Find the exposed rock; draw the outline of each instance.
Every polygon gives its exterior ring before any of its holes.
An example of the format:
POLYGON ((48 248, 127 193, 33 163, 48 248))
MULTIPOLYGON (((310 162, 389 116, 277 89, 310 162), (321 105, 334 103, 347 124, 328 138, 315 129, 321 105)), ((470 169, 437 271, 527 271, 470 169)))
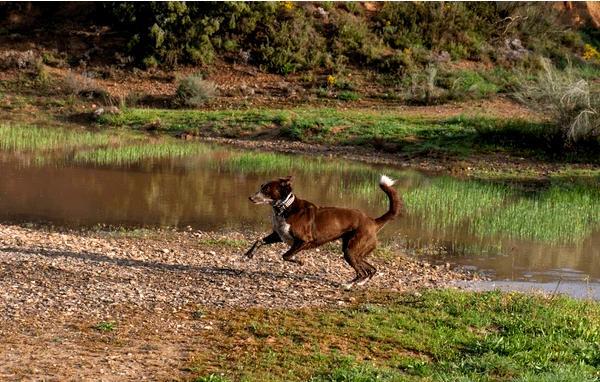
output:
POLYGON ((516 38, 508 38, 504 40, 504 47, 500 49, 501 54, 509 61, 520 61, 524 59, 529 54, 529 50, 523 47, 520 39, 516 38))
POLYGON ((108 106, 106 107, 102 107, 96 108, 93 112, 93 117, 96 119, 106 114, 113 115, 117 115, 121 113, 120 109, 118 107, 114 106, 108 106))

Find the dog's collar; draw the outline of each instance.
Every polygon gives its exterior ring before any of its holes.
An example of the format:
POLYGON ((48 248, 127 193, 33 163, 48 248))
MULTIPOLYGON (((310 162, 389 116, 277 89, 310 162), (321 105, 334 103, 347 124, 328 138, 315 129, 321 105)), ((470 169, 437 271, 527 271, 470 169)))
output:
POLYGON ((288 209, 292 204, 295 200, 295 196, 291 192, 285 199, 276 201, 273 205, 273 208, 278 216, 284 213, 286 209, 288 209))

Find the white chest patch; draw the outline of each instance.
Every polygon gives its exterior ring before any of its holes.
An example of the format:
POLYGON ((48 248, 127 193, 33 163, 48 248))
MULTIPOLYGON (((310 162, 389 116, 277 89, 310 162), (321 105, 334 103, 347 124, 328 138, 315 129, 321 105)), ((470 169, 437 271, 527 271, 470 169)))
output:
POLYGON ((290 225, 286 221, 284 217, 276 215, 273 211, 272 216, 272 220, 273 230, 278 233, 278 234, 283 241, 289 244, 293 243, 293 238, 290 233, 290 225))

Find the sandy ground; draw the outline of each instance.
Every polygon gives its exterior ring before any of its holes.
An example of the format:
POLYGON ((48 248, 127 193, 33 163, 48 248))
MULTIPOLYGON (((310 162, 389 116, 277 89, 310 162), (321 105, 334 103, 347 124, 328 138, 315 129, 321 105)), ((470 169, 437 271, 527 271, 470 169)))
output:
POLYGON ((349 292, 343 290, 341 284, 353 277, 353 272, 343 261, 336 244, 303 254, 305 265, 301 267, 281 260, 280 255, 285 248, 282 244, 261 250, 253 260, 246 260, 242 255, 255 234, 234 232, 224 233, 154 231, 124 235, 96 232, 91 233, 0 225, 0 375, 1 381, 105 381, 186 380, 192 376, 186 368, 193 356, 203 349, 203 332, 218 329, 218 323, 212 322, 202 312, 224 308, 233 311, 250 307, 289 308, 320 306, 343 306, 352 303, 364 289, 404 291, 424 287, 442 287, 456 280, 469 280, 476 277, 445 266, 434 266, 408 259, 398 247, 381 253, 372 260, 381 273, 366 286, 349 292), (109 323, 113 330, 101 330, 103 324, 109 323))

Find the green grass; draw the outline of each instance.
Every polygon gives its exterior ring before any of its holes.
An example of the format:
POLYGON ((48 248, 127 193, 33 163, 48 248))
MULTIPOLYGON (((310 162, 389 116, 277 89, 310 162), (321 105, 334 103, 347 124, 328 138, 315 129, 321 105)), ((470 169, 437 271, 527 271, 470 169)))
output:
MULTIPOLYGON (((151 124, 164 132, 185 131, 208 135, 217 135, 229 137, 241 137, 267 130, 278 129, 279 134, 284 137, 305 142, 335 145, 364 145, 380 150, 402 153, 415 156, 437 154, 463 157, 479 153, 504 152, 521 156, 556 159, 556 155, 563 155, 565 159, 574 162, 586 161, 597 164, 600 159, 595 151, 583 148, 570 152, 558 153, 548 138, 549 125, 543 122, 483 117, 431 117, 427 118, 404 116, 395 111, 363 109, 341 110, 322 108, 297 108, 293 109, 260 109, 217 111, 183 110, 127 109, 121 115, 107 115, 100 122, 112 126, 138 128, 151 124)), ((455 87, 466 87, 475 92, 493 92, 498 90, 489 88, 482 77, 471 73, 451 83, 455 87)))
POLYGON ((98 324, 94 325, 94 327, 93 328, 99 331, 104 332, 110 332, 116 329, 116 323, 112 322, 99 322, 98 324))
POLYGON ((363 302, 348 308, 326 309, 278 310, 254 309, 236 312, 236 320, 229 319, 231 312, 218 312, 210 320, 219 320, 222 329, 208 334, 207 346, 198 350, 193 367, 201 375, 224 375, 227 380, 260 381, 566 381, 594 381, 598 379, 600 369, 600 305, 595 302, 578 301, 561 297, 550 299, 527 295, 494 292, 476 293, 445 290, 425 292, 419 297, 406 294, 364 297, 363 302))
POLYGON ((105 132, 96 133, 85 131, 79 131, 70 129, 56 128, 42 128, 33 126, 23 125, 0 124, 0 150, 9 151, 35 151, 58 150, 67 150, 76 148, 106 145, 112 142, 114 138, 109 134, 105 132))
POLYGON ((502 206, 511 195, 511 191, 508 187, 469 181, 462 181, 447 177, 435 178, 429 185, 424 184, 405 193, 404 197, 409 213, 420 216, 425 227, 440 229, 456 227, 477 217, 486 215, 502 206))
POLYGON ((139 133, 132 133, 125 130, 105 130, 97 132, 81 131, 63 128, 43 128, 34 126, 1 124, 0 129, 0 150, 14 152, 32 152, 40 154, 38 163, 42 164, 47 162, 44 152, 54 151, 64 155, 66 160, 82 163, 90 163, 98 165, 125 165, 143 162, 144 160, 171 158, 205 154, 214 150, 211 146, 177 140, 170 137, 151 138, 139 133))
POLYGON ((600 227, 600 183, 592 178, 575 185, 568 178, 557 181, 548 188, 525 192, 518 187, 486 182, 457 180, 449 177, 434 178, 430 183, 424 182, 418 186, 404 193, 408 212, 429 229, 467 231, 480 237, 499 236, 553 243, 575 243, 585 239, 600 227))
POLYGON ((143 161, 153 159, 175 158, 203 154, 213 151, 209 146, 201 144, 172 140, 167 138, 157 142, 148 142, 140 144, 101 148, 89 151, 79 152, 73 157, 76 162, 91 163, 98 165, 115 165, 120 166, 143 162, 143 161))
POLYGON ((475 232, 481 236, 504 234, 513 237, 549 242, 576 242, 588 236, 600 226, 600 192, 597 183, 595 188, 579 186, 554 186, 547 190, 529 197, 523 197, 492 214, 476 218, 472 225, 475 232))
POLYGON ((517 136, 512 140, 504 142, 503 147, 508 150, 523 149, 515 146, 513 142, 520 142, 519 133, 529 135, 543 133, 544 125, 516 120, 502 120, 486 118, 430 118, 408 117, 400 115, 396 112, 364 110, 341 110, 318 108, 297 108, 284 110, 270 109, 236 110, 221 111, 126 109, 119 115, 108 115, 100 121, 106 125, 135 128, 151 124, 164 131, 190 131, 209 135, 214 134, 226 136, 242 136, 267 129, 278 128, 281 135, 293 139, 307 142, 340 145, 369 145, 377 148, 383 143, 394 150, 411 154, 416 154, 436 152, 459 155, 463 155, 489 149, 491 143, 480 138, 491 135, 480 134, 481 125, 502 135, 507 125, 513 127, 512 134, 517 136))
POLYGON ((493 75, 484 76, 476 71, 468 70, 460 70, 448 74, 446 78, 441 79, 442 85, 450 91, 451 97, 455 99, 474 98, 478 99, 487 97, 494 94, 498 93, 500 89, 498 85, 491 81, 485 77, 494 77, 493 75))

